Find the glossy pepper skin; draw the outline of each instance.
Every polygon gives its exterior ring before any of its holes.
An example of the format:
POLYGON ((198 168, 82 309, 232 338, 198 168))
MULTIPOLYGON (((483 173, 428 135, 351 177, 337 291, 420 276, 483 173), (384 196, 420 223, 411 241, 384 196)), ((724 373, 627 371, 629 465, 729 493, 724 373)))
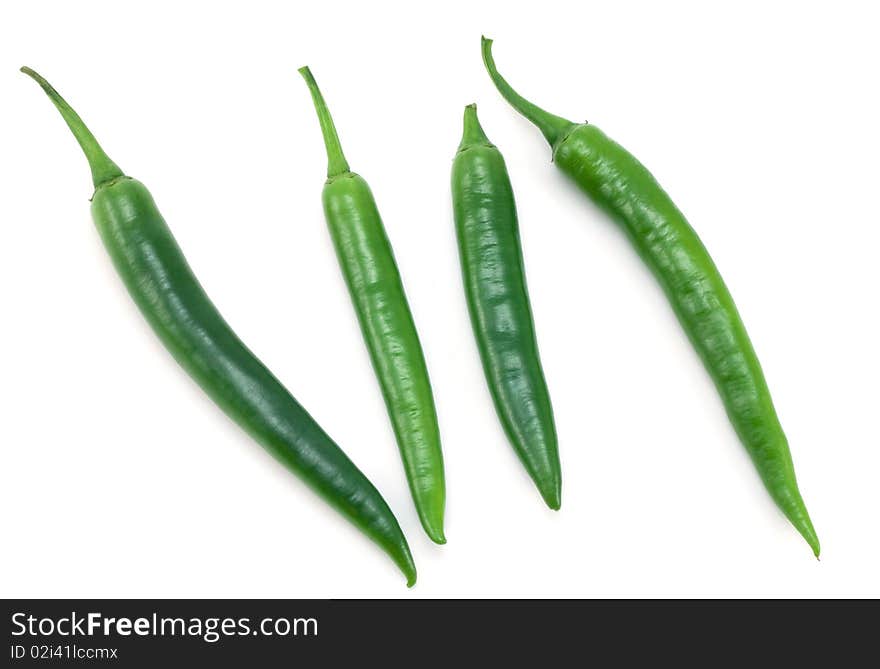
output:
POLYGON ((396 437, 414 503, 422 525, 428 536, 439 545, 446 542, 443 526, 445 503, 444 469, 438 424, 432 391, 423 353, 390 243, 369 186, 363 178, 351 171, 342 151, 334 125, 322 95, 309 69, 304 67, 299 70, 308 85, 318 116, 328 156, 328 172, 322 195, 324 212, 336 252, 383 395, 396 437))
POLYGON ((465 107, 463 136, 453 163, 451 180, 454 218, 467 303, 486 378, 499 418, 514 449, 549 507, 557 511, 561 504, 561 474, 556 433, 549 393, 541 365, 527 288, 513 191, 502 154, 487 138, 477 118, 476 104, 465 107))
POLYGON ((92 217, 117 271, 140 310, 168 350, 201 387, 231 417, 269 451, 389 554, 405 575, 410 586, 416 582, 416 571, 407 542, 392 512, 374 486, 229 327, 199 284, 147 189, 140 182, 128 177, 108 158, 79 117, 44 79, 28 68, 22 70, 38 82, 58 108, 86 154, 92 170, 95 189, 91 205, 92 217))
POLYGON ((483 60, 492 80, 504 98, 542 131, 552 149, 554 161, 584 192, 618 222, 662 286, 678 318, 714 382, 731 421, 772 498, 818 556, 821 546, 798 488, 788 443, 774 408, 763 372, 730 294, 715 265, 695 231, 647 169, 637 159, 591 124, 576 124, 542 110, 516 93, 498 72, 491 54, 491 40, 482 39, 483 60))

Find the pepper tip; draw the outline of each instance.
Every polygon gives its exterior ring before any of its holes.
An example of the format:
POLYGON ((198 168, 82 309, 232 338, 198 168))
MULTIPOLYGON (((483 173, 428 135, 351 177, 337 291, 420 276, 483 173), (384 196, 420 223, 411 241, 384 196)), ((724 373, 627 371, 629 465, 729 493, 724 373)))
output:
POLYGON ((561 490, 558 486, 548 490, 540 490, 541 494, 545 502, 550 509, 554 511, 559 511, 561 508, 561 490))
POLYGON ((538 486, 542 497, 549 508, 554 511, 558 511, 561 509, 562 495, 562 483, 561 476, 558 471, 554 475, 547 480, 542 481, 542 484, 538 486))

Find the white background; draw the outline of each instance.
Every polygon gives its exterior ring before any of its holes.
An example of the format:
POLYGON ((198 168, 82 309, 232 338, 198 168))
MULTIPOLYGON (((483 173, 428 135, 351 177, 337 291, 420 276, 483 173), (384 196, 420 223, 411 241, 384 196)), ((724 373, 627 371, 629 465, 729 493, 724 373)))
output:
POLYGON ((3 300, 0 594, 8 596, 431 596, 880 596, 880 452, 878 448, 878 124, 876 19, 869 3, 529 2, 368 3, 152 2, 4 2, 0 24, 0 274, 3 300), (165 353, 122 288, 90 222, 86 162, 56 111, 34 83, 16 71, 24 63, 43 73, 75 106, 122 169, 147 183, 201 281, 231 324, 383 492, 408 536, 419 570, 419 585, 409 591, 391 562, 217 410, 165 353), (728 422, 712 385, 657 286, 617 228, 552 168, 542 136, 502 101, 483 70, 478 48, 481 32, 495 38, 495 60, 514 86, 553 112, 597 124, 641 158, 684 210, 713 255, 734 294, 768 377, 823 550, 820 563, 774 507, 728 422), (505 155, 517 197, 530 291, 559 433, 564 482, 562 512, 546 510, 499 427, 485 386, 464 302, 450 205, 449 174, 465 103, 478 102, 484 128, 505 155), (447 546, 433 546, 418 526, 384 407, 326 231, 319 202, 326 162, 312 103, 295 68, 309 63, 331 106, 349 162, 371 183, 395 250, 428 361, 439 412, 448 479, 447 546))

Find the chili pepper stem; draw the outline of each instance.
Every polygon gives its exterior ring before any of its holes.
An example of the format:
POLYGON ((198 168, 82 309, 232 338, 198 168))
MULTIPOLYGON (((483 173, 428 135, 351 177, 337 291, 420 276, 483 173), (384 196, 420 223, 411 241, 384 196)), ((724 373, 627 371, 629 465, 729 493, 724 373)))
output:
POLYGON ((578 125, 570 121, 547 112, 519 95, 497 71, 491 49, 493 41, 483 36, 481 39, 482 55, 485 66, 489 75, 499 92, 517 111, 537 126, 551 146, 555 149, 556 143, 565 138, 569 131, 578 125))
POLYGON ((79 116, 56 90, 42 76, 32 69, 26 66, 20 68, 20 71, 32 78, 39 84, 59 111, 85 154, 91 170, 93 182, 95 188, 124 175, 122 171, 107 155, 79 116))
POLYGON ((464 110, 463 129, 462 138, 458 150, 460 151, 470 146, 479 145, 493 146, 486 135, 479 121, 477 114, 477 105, 473 103, 466 106, 464 110))
POLYGON ((341 144, 334 123, 322 94, 308 66, 303 66, 298 71, 306 82, 311 94, 318 117, 328 157, 328 179, 349 172, 350 168, 342 150, 341 144))

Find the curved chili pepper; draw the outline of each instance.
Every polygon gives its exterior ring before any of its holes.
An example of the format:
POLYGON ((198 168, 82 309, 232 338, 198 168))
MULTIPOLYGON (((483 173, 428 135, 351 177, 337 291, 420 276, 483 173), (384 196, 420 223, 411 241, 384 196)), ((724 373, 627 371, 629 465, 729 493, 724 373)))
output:
POLYGON ((647 169, 637 159, 591 124, 577 124, 544 111, 515 92, 497 70, 491 52, 491 40, 482 38, 482 53, 485 66, 497 89, 512 106, 539 128, 551 147, 554 163, 622 226, 639 253, 660 282, 678 318, 713 379, 731 421, 772 498, 818 556, 820 551, 819 541, 798 488, 788 443, 775 411, 763 372, 730 294, 712 260, 695 231, 647 169))
POLYGON ((334 124, 322 95, 309 69, 303 66, 299 71, 308 85, 319 120, 328 158, 327 180, 322 192, 323 208, 336 252, 385 401, 395 433, 414 503, 424 530, 438 545, 446 542, 443 529, 445 498, 444 470, 438 425, 432 391, 422 350, 390 243, 369 186, 363 178, 351 171, 342 151, 334 124))
POLYGON ((477 117, 476 104, 465 107, 463 135, 452 168, 453 208, 467 302, 487 382, 499 417, 511 443, 548 506, 557 511, 561 504, 561 475, 556 434, 549 394, 540 361, 526 283, 514 196, 502 153, 487 139, 477 117))
POLYGON ((245 346, 215 308, 194 275, 147 189, 139 182, 127 176, 111 161, 77 114, 43 77, 27 67, 21 70, 37 81, 58 109, 83 150, 91 168, 95 190, 91 203, 92 217, 116 269, 144 317, 177 361, 221 408, 278 459, 387 552, 407 578, 410 587, 416 582, 416 569, 405 538, 391 510, 374 486, 260 361, 245 346))

